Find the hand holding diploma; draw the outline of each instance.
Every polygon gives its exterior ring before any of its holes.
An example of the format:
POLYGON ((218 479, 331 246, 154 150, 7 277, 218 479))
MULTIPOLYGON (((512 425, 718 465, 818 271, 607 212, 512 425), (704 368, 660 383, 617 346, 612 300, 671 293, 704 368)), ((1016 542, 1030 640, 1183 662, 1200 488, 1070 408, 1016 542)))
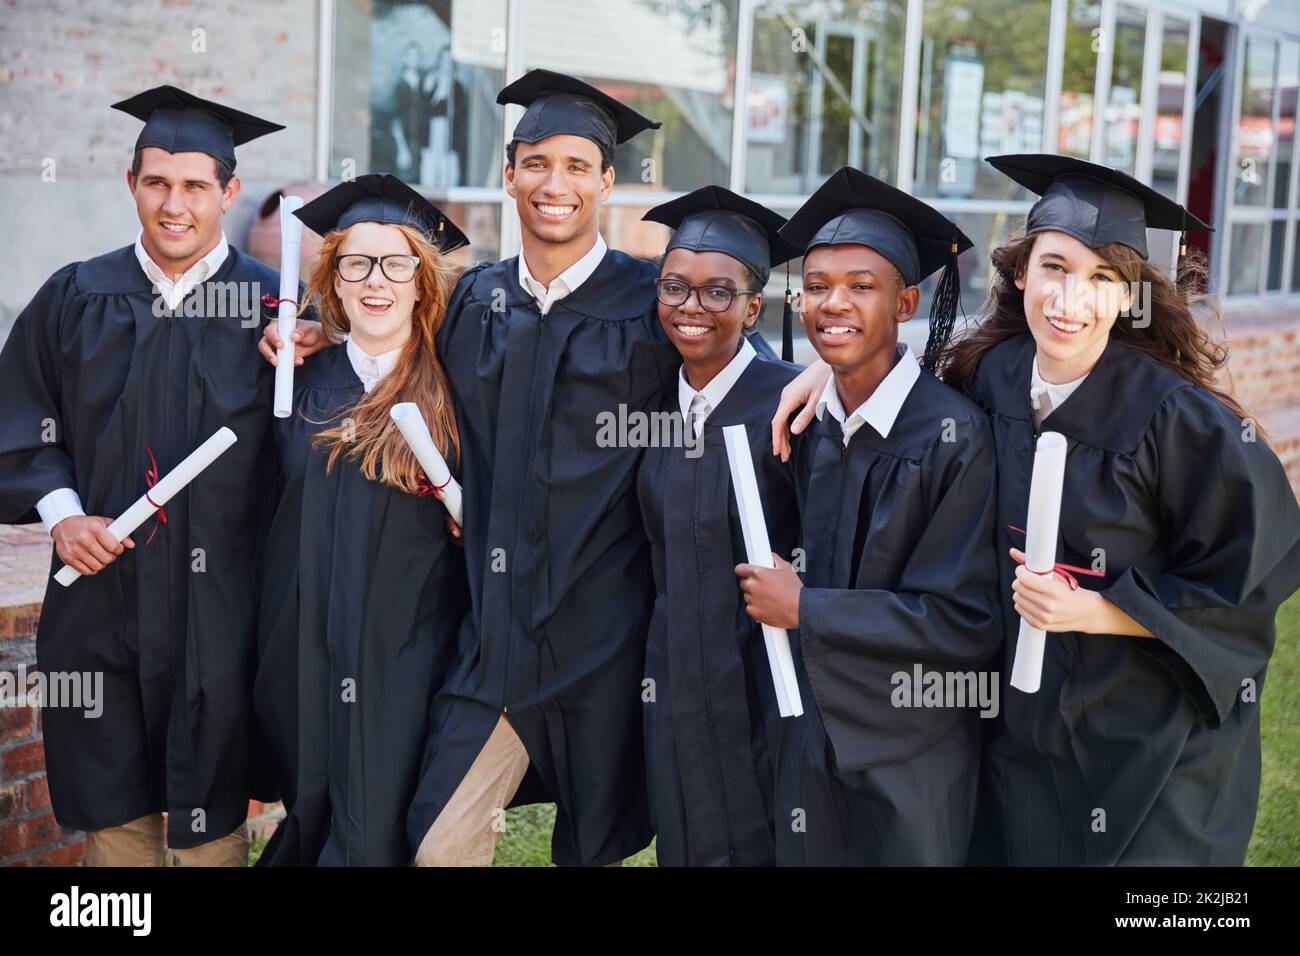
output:
MULTIPOLYGON (((724 426, 723 432, 735 496, 749 563, 759 569, 774 569, 776 565, 773 559, 751 454, 744 425, 724 426)), ((782 717, 799 716, 804 712, 794 667, 788 635, 786 629, 763 623, 762 628, 771 672, 773 677, 779 712, 782 717)), ((755 579, 746 572, 742 590, 755 579)), ((781 562, 783 572, 787 570, 798 580, 788 563, 781 562)), ((739 576, 748 564, 736 568, 739 576)), ((746 593, 747 605, 751 597, 746 593)))
MULTIPOLYGON (((120 516, 109 525, 107 530, 114 540, 122 542, 200 474, 236 441, 236 434, 227 427, 222 427, 158 481, 120 516)), ((54 577, 65 588, 82 575, 72 566, 63 566, 54 577)))
MULTIPOLYGON (((1038 439, 1033 465, 1025 533, 1025 568, 1034 574, 1046 575, 1053 571, 1056 561, 1056 551, 1067 446, 1065 436, 1054 432, 1044 432, 1038 439)), ((1045 631, 1021 617, 1010 685, 1026 693, 1035 693, 1039 690, 1045 647, 1045 631)))
POLYGON ((278 418, 288 418, 292 411, 293 378, 295 362, 293 334, 296 325, 298 306, 302 221, 292 213, 304 205, 303 198, 280 196, 281 252, 277 326, 281 343, 277 353, 273 413, 278 418))
POLYGON ((425 420, 416 405, 408 402, 394 405, 390 410, 390 415, 408 444, 435 490, 434 494, 442 501, 449 515, 458 526, 463 525, 462 487, 455 481, 443 456, 433 442, 425 420))

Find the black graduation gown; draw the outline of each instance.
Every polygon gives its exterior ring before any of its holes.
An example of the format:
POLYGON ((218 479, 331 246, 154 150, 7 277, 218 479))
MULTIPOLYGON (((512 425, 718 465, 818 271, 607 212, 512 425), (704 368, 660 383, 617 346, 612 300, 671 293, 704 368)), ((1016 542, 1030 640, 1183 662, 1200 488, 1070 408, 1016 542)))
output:
POLYGON ((465 491, 464 540, 473 604, 472 651, 438 704, 437 727, 409 824, 411 844, 418 846, 504 712, 529 753, 531 770, 515 803, 551 799, 558 805, 552 856, 559 865, 604 865, 634 853, 650 843, 643 761, 640 702, 645 638, 654 594, 649 551, 634 488, 642 448, 598 446, 598 414, 657 410, 680 361, 652 313, 654 265, 611 249, 588 279, 544 315, 519 282, 517 256, 464 274, 452 297, 438 346, 457 397, 465 491))
POLYGON ((271 865, 408 866, 416 851, 406 838, 406 818, 427 743, 431 703, 454 662, 458 629, 469 603, 463 555, 445 528, 445 509, 434 496, 416 496, 365 478, 356 462, 340 458, 327 474, 327 450, 310 446, 313 435, 336 422, 365 395, 344 348, 332 348, 299 369, 295 380, 294 416, 276 421, 275 436, 282 463, 280 498, 268 537, 264 575, 268 592, 261 617, 264 654, 258 677, 258 706, 286 699, 297 703, 297 787, 292 809, 261 858, 271 865))
MULTIPOLYGON (((789 559, 798 537, 798 510, 792 468, 772 455, 770 423, 782 388, 801 370, 796 366, 755 357, 705 421, 703 454, 691 459, 682 448, 649 448, 638 475, 637 493, 650 542, 656 592, 646 649, 646 677, 654 683, 642 694, 648 791, 660 865, 770 865, 774 862, 773 787, 777 705, 760 626, 747 615, 733 567, 748 560, 733 494, 722 426, 745 424, 773 551, 789 559)), ((665 409, 681 414, 675 389, 665 397, 665 409)))
POLYGON ((955 865, 964 863, 974 817, 982 721, 979 707, 895 707, 895 674, 980 672, 993 659, 999 637, 993 526, 994 453, 988 423, 976 405, 922 371, 885 439, 865 423, 844 448, 840 424, 828 413, 813 422, 796 454, 806 562, 795 654, 805 712, 802 718, 783 720, 777 772, 776 856, 780 865, 955 865))
MULTIPOLYGON (((166 506, 167 521, 146 545, 154 520, 133 534, 136 545, 95 576, 80 578, 68 588, 49 582, 38 629, 38 664, 42 671, 103 672, 103 715, 90 720, 74 709, 45 708, 43 726, 52 804, 59 823, 87 831, 110 827, 156 811, 169 811, 168 843, 185 849, 224 836, 246 819, 254 738, 250 699, 255 649, 256 576, 264 504, 274 481, 269 444, 273 371, 256 353, 263 318, 260 304, 252 321, 203 314, 156 317, 150 283, 129 246, 55 272, 18 318, 0 356, 0 522, 37 521, 34 505, 45 493, 62 486, 76 489, 88 514, 115 518, 147 489, 148 444, 162 476, 223 425, 234 431, 239 440, 166 506), (41 439, 47 418, 57 427, 57 442, 41 439)), ((233 248, 220 269, 185 300, 203 303, 213 282, 239 283, 246 303, 278 289, 278 274, 233 248)))
POLYGON ((1099 591, 1154 635, 1154 639, 1079 633, 1048 633, 1040 691, 1030 696, 1008 686, 1019 624, 1011 599, 1014 566, 1005 549, 1024 546, 1023 535, 1007 526, 1025 527, 1035 436, 1029 397, 1034 341, 1027 333, 990 348, 978 367, 973 392, 991 417, 999 459, 998 523, 1000 590, 1005 616, 1003 712, 990 739, 985 812, 994 858, 1013 864, 1239 865, 1244 859, 1256 811, 1260 777, 1259 692, 1274 642, 1276 610, 1300 585, 1300 512, 1282 467, 1263 441, 1244 441, 1244 425, 1216 398, 1112 337, 1097 365, 1076 391, 1043 421, 1043 430, 1060 432, 1069 440, 1057 560, 1087 569, 1103 554, 1105 578, 1080 576, 1079 585, 1099 591), (1243 680, 1254 682, 1254 700, 1243 701, 1243 680))

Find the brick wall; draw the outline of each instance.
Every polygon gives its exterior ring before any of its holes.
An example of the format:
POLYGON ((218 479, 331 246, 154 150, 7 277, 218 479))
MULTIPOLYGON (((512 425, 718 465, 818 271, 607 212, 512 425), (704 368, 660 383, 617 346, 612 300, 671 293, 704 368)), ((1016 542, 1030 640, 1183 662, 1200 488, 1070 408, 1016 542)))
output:
MULTIPOLYGON (((59 827, 52 813, 45 769, 40 712, 23 702, 18 706, 0 706, 0 866, 69 866, 81 863, 84 852, 84 834, 59 827)), ((0 679, 6 674, 16 684, 20 674, 35 670, 35 634, 46 571, 49 565, 49 540, 40 526, 0 527, 0 679)))

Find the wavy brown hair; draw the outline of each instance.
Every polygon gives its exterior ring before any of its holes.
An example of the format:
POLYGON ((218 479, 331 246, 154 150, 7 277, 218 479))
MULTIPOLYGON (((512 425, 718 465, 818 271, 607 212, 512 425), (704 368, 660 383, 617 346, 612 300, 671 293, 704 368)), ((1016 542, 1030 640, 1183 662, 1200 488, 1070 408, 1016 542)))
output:
MULTIPOLYGON (((394 403, 414 402, 427 422, 434 443, 455 470, 460 448, 450 383, 436 353, 435 338, 443 322, 456 271, 419 231, 403 224, 393 224, 402 233, 420 261, 413 281, 417 284, 419 299, 413 304, 411 333, 392 372, 379 381, 358 403, 339 413, 345 420, 314 435, 313 445, 329 447, 327 470, 332 469, 340 456, 359 461, 363 476, 411 493, 418 493, 421 468, 389 414, 394 403)), ((334 262, 348 230, 332 231, 325 238, 308 284, 308 296, 318 309, 324 331, 336 343, 350 331, 350 323, 334 286, 334 262)))
MULTIPOLYGON (((1207 261, 1196 249, 1180 261, 1178 283, 1171 280, 1162 268, 1142 259, 1135 250, 1121 243, 1109 243, 1094 250, 1127 284, 1142 283, 1143 290, 1150 290, 1145 303, 1148 321, 1140 328, 1121 314, 1110 330, 1110 336, 1142 352, 1154 361, 1214 395, 1242 421, 1251 418, 1240 404, 1216 382, 1216 375, 1226 368, 1228 348, 1214 342, 1193 316, 1192 306, 1203 305, 1220 318, 1203 293, 1207 278, 1207 261)), ((1014 282, 1025 275, 1036 236, 1019 234, 990 254, 993 270, 990 292, 981 310, 981 320, 953 340, 944 351, 940 365, 942 380, 970 396, 976 369, 983 354, 1002 341, 1029 331, 1024 305, 1024 293, 1014 282)), ((1254 421, 1255 432, 1268 441, 1261 426, 1254 421)))

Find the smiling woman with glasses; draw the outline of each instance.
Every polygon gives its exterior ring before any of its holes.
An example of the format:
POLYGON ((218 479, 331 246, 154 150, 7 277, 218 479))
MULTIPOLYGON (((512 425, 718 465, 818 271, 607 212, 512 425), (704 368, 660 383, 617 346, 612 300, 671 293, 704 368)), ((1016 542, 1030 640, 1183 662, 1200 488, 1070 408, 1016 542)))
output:
POLYGON ((458 470, 459 444, 450 389, 434 341, 443 322, 454 275, 444 256, 466 240, 439 210, 392 176, 368 175, 337 187, 300 209, 298 216, 325 239, 308 287, 330 340, 346 339, 346 347, 329 349, 295 374, 294 416, 276 420, 276 444, 281 463, 279 496, 268 536, 255 706, 280 774, 288 816, 260 859, 268 865, 409 865, 414 855, 404 828, 428 738, 430 704, 455 660, 456 634, 469 599, 463 557, 443 506, 388 414, 396 402, 417 404, 441 453, 458 470))
POLYGON ((779 712, 759 626, 748 617, 732 569, 747 558, 732 496, 723 425, 744 425, 774 550, 789 558, 798 534, 798 510, 790 467, 770 454, 770 420, 780 393, 798 368, 763 356, 746 336, 763 314, 762 289, 772 268, 793 253, 776 235, 784 218, 721 187, 709 186, 652 209, 645 218, 675 228, 655 284, 660 326, 683 358, 677 384, 663 409, 682 418, 682 447, 648 447, 637 479, 637 496, 649 540, 656 595, 646 646, 645 674, 656 690, 642 710, 649 802, 662 866, 754 866, 774 863, 773 766, 779 712))

